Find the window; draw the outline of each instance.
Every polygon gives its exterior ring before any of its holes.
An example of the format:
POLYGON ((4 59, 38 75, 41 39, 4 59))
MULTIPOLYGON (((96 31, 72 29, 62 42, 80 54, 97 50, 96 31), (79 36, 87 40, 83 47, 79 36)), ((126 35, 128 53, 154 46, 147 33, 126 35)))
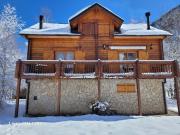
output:
POLYGON ((135 52, 121 52, 123 53, 119 53, 119 60, 136 60, 137 58, 137 53, 135 52))
POLYGON ((72 52, 57 52, 56 55, 56 60, 61 60, 59 59, 66 60, 74 60, 74 53, 72 52))
MULTIPOLYGON (((119 60, 136 60, 137 58, 137 53, 135 52, 121 52, 123 53, 119 53, 119 60)), ((124 64, 120 65, 120 72, 133 72, 134 68, 133 69, 133 65, 129 65, 124 64)))
POLYGON ((119 93, 123 92, 128 93, 136 92, 135 84, 117 84, 117 92, 121 92, 119 93))
MULTIPOLYGON (((59 59, 64 60, 74 60, 74 53, 72 52, 57 52, 56 55, 56 60, 61 60, 59 59)), ((64 67, 64 72, 67 73, 73 73, 74 67, 74 65, 72 64, 66 64, 64 67)))

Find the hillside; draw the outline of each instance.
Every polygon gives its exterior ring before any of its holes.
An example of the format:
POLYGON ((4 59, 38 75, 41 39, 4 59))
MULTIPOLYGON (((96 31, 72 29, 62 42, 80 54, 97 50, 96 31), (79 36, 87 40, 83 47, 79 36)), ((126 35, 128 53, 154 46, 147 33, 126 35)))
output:
POLYGON ((164 43, 165 59, 177 59, 180 63, 180 5, 178 5, 178 6, 172 9, 161 17, 161 18, 156 21, 152 23, 152 26, 168 31, 172 34, 174 35, 172 36, 167 37, 164 43))

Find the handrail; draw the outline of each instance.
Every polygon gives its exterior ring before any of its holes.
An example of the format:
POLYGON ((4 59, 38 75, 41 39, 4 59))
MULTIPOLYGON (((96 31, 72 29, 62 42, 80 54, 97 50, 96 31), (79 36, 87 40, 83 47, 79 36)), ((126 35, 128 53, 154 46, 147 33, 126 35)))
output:
POLYGON ((132 78, 136 79, 137 78, 148 79, 150 78, 155 79, 172 78, 176 75, 177 76, 179 71, 175 71, 176 68, 173 68, 177 65, 174 60, 119 60, 23 60, 19 60, 16 64, 16 72, 15 77, 18 78, 20 77, 24 79, 39 78, 47 78, 45 77, 52 78, 56 77, 73 78, 127 78, 132 78))

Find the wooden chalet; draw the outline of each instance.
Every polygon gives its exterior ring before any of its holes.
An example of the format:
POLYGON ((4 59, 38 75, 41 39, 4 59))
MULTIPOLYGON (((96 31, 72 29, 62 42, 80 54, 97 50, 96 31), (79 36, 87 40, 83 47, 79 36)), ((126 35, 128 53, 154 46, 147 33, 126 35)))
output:
MULTIPOLYGON (((95 3, 73 15, 69 20, 69 24, 49 23, 45 23, 40 15, 39 23, 25 29, 20 32, 28 41, 28 47, 27 60, 21 61, 17 61, 16 68, 17 88, 17 94, 15 116, 18 117, 19 97, 20 83, 22 79, 26 79, 28 83, 27 104, 26 113, 32 115, 50 115, 73 114, 86 114, 91 112, 88 109, 88 104, 94 100, 108 101, 117 114, 163 114, 167 113, 165 98, 164 83, 166 78, 175 78, 175 83, 178 78, 178 65, 176 61, 168 60, 164 60, 163 47, 163 40, 168 36, 172 35, 168 32, 152 27, 149 22, 150 13, 146 13, 147 20, 147 24, 125 24, 123 19, 108 9, 99 4, 95 3)), ((177 83, 174 84, 177 92, 177 97, 179 97, 179 93, 177 83)), ((179 98, 177 98, 178 105, 179 108, 179 98)))

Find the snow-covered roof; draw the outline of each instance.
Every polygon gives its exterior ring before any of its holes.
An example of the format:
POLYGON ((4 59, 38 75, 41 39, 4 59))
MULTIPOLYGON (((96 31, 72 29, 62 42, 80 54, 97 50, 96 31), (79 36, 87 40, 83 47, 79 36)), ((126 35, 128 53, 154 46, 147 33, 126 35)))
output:
POLYGON ((68 19, 70 20, 68 21, 72 20, 78 16, 92 7, 96 6, 96 5, 102 8, 107 11, 111 14, 115 16, 119 19, 123 21, 125 21, 116 14, 106 7, 105 7, 98 3, 94 3, 94 4, 89 5, 82 9, 78 11, 68 19))
POLYGON ((168 36, 172 35, 172 34, 166 31, 162 30, 156 28, 151 26, 149 31, 148 29, 147 31, 147 24, 143 23, 139 23, 137 24, 122 24, 121 29, 121 34, 114 34, 117 36, 139 36, 143 35, 141 36, 156 35, 168 35, 166 36, 170 35, 168 36))
POLYGON ((65 24, 49 23, 43 23, 43 29, 39 29, 39 23, 38 23, 34 25, 21 31, 20 34, 25 35, 29 35, 27 34, 32 35, 81 35, 77 33, 72 33, 70 27, 70 25, 69 24, 65 24))
MULTIPOLYGON (((39 29, 39 23, 38 23, 34 25, 21 31, 20 34, 25 35, 59 35, 81 35, 78 33, 72 33, 70 29, 70 25, 68 24, 64 24, 48 23, 44 23, 43 25, 43 29, 39 29)), ((147 30, 147 28, 146 24, 145 24, 139 23, 141 24, 122 24, 121 29, 121 33, 119 34, 117 33, 113 35, 120 36, 140 36, 157 35, 173 35, 169 33, 169 32, 155 28, 151 26, 151 29, 149 30, 147 30)))

